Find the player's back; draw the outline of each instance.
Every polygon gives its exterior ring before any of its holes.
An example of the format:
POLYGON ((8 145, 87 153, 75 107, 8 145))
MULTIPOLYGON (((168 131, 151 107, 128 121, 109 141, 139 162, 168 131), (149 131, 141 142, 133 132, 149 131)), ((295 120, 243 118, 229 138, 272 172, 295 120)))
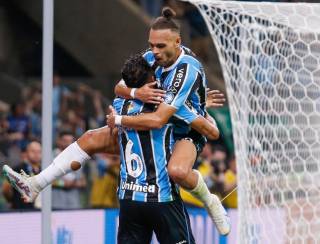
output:
MULTIPOLYGON (((120 176, 120 183, 118 191, 119 199, 124 199, 147 202, 165 202, 174 200, 178 194, 177 188, 169 178, 166 167, 170 157, 173 144, 172 127, 170 123, 160 129, 156 129, 145 131, 138 131, 127 128, 120 128, 119 133, 119 140, 121 161, 120 176)), ((120 98, 116 98, 113 104, 118 114, 132 116, 142 113, 153 112, 154 106, 148 104, 144 104, 137 100, 127 100, 120 98)))

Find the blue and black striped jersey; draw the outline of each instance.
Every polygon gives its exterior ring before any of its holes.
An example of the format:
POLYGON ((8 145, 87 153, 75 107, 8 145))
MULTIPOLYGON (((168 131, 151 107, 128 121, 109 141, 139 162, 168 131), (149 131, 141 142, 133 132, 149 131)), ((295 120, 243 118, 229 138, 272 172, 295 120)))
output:
MULTIPOLYGON (((166 167, 169 160, 174 142, 172 131, 172 124, 169 123, 160 129, 155 129, 147 131, 139 131, 127 128, 119 127, 119 138, 121 165, 120 168, 120 181, 118 189, 118 193, 119 199, 126 199, 135 201, 154 202, 165 202, 174 200, 178 195, 178 191, 176 186, 169 178, 166 167)), ((138 100, 128 100, 121 98, 115 98, 113 105, 118 114, 132 116, 143 113, 153 112, 155 108, 153 105, 145 104, 138 100)), ((198 116, 184 106, 177 114, 187 123, 191 123, 198 116)))
POLYGON ((166 91, 165 103, 166 103, 178 109, 187 101, 188 105, 196 110, 200 114, 204 116, 206 113, 205 107, 206 99, 206 93, 207 81, 202 64, 197 60, 191 50, 181 45, 181 53, 176 62, 169 67, 165 68, 160 66, 156 66, 155 59, 152 51, 147 51, 143 54, 145 59, 155 70, 156 79, 161 88, 166 91))
MULTIPOLYGON (((178 110, 182 106, 186 105, 190 109, 203 116, 207 115, 205 107, 206 103, 206 95, 207 81, 202 64, 197 60, 191 50, 181 45, 181 53, 176 62, 169 67, 165 68, 156 65, 154 56, 151 50, 145 51, 144 56, 145 60, 155 69, 155 75, 159 86, 166 91, 165 101, 164 102, 174 107, 178 110)), ((175 119, 173 122, 175 125, 174 132, 179 135, 184 134, 188 134, 191 130, 187 125, 180 120, 175 119)), ((194 131, 195 134, 199 133, 194 131)))

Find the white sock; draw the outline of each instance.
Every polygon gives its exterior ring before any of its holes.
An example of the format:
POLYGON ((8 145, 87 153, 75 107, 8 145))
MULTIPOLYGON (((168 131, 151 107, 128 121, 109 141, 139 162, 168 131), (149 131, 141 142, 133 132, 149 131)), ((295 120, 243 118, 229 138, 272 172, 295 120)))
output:
POLYGON ((193 189, 189 191, 192 195, 203 203, 203 204, 208 205, 211 203, 211 194, 206 184, 203 179, 202 175, 201 174, 198 170, 194 170, 198 175, 198 179, 197 186, 193 189))
POLYGON ((71 163, 74 161, 79 162, 81 165, 91 157, 88 154, 80 148, 76 141, 71 144, 58 155, 49 166, 34 177, 35 181, 35 187, 40 191, 50 184, 55 180, 68 173, 72 171, 71 167, 71 163))

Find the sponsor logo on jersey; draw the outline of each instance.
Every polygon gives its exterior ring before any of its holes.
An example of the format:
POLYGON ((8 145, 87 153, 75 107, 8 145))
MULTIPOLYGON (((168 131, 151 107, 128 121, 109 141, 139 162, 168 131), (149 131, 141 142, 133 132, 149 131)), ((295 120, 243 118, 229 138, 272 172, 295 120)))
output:
POLYGON ((177 70, 171 86, 170 85, 169 91, 176 95, 180 89, 183 83, 184 78, 185 76, 186 66, 183 67, 177 70))
POLYGON ((128 183, 124 182, 122 182, 121 187, 122 190, 129 190, 141 192, 148 193, 155 193, 155 185, 142 185, 136 184, 132 182, 128 183))

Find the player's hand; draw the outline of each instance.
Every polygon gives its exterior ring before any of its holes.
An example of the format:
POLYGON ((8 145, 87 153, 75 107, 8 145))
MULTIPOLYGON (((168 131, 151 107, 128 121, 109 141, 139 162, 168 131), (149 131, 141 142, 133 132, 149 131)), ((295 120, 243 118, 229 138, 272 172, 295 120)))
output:
POLYGON ((109 113, 110 114, 106 115, 106 123, 111 129, 115 128, 115 118, 116 112, 114 108, 110 105, 109 108, 109 113))
POLYGON ((151 82, 153 83, 148 83, 143 86, 142 87, 137 89, 135 93, 135 98, 145 103, 158 104, 159 104, 162 102, 165 95, 165 91, 162 91, 164 90, 154 88, 154 87, 156 84, 156 82, 151 82))
POLYGON ((218 90, 210 90, 208 91, 207 92, 207 96, 206 107, 209 108, 216 108, 221 107, 223 106, 225 101, 226 101, 224 94, 222 93, 218 90))

